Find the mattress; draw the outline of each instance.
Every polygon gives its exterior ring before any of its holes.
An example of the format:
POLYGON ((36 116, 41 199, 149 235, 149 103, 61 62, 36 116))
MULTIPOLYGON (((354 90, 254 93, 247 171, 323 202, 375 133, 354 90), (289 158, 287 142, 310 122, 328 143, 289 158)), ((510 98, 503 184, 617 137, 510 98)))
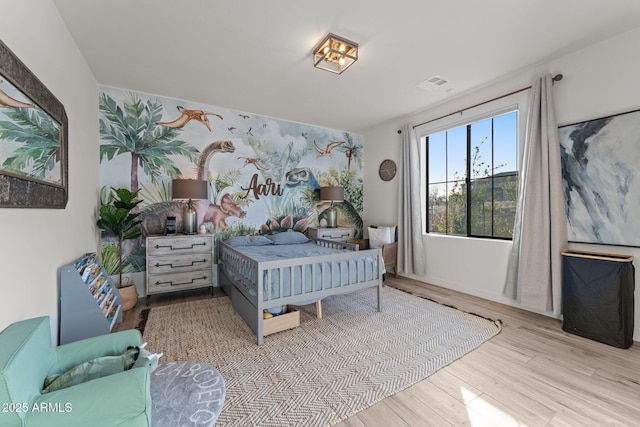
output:
MULTIPOLYGON (((329 248, 317 245, 311 241, 303 244, 284 245, 242 246, 233 249, 258 262, 284 261, 281 267, 273 268, 268 268, 262 271, 263 281, 263 300, 267 301, 287 297, 295 296, 372 280, 377 280, 380 274, 377 257, 365 256, 358 256, 359 252, 349 250, 329 248), (329 260, 325 258, 323 262, 313 262, 313 258, 317 257, 345 253, 351 253, 354 257, 338 260, 329 260), (287 260, 292 262, 304 261, 302 265, 287 266, 287 260), (304 262, 308 258, 308 262, 304 262)), ((252 296, 256 296, 257 271, 241 271, 242 276, 249 277, 255 288, 247 287, 252 296)), ((318 300, 310 294, 310 299, 305 301, 299 300, 300 304, 313 302, 318 300)))

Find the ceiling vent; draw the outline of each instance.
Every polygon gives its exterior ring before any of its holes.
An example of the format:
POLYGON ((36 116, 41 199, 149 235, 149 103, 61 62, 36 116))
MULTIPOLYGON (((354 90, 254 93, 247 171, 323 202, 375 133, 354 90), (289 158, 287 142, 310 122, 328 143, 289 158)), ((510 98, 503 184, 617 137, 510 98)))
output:
POLYGON ((428 90, 438 89, 443 87, 444 86, 449 82, 437 75, 434 75, 434 76, 424 81, 417 86, 421 88, 421 89, 428 90))

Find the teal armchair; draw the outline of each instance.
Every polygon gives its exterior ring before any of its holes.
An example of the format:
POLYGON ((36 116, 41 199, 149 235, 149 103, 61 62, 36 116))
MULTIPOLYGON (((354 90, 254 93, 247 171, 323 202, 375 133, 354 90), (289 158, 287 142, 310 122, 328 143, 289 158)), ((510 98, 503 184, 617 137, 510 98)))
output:
POLYGON ((43 394, 41 392, 46 377, 52 374, 61 374, 74 367, 89 360, 104 356, 114 356, 122 354, 129 346, 140 346, 141 336, 138 330, 129 330, 95 337, 55 347, 52 343, 49 317, 40 317, 14 323, 0 333, 0 422, 2 427, 17 426, 35 427, 40 426, 151 426, 150 370, 146 367, 135 368, 115 374, 95 379, 63 389, 43 394))

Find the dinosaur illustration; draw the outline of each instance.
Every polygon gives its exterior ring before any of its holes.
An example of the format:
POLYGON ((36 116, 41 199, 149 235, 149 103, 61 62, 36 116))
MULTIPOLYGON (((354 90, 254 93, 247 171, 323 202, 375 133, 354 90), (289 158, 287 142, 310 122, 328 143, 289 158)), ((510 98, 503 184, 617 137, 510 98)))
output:
POLYGON ((331 142, 326 146, 324 150, 319 147, 314 140, 313 144, 315 148, 318 153, 317 157, 323 157, 327 156, 332 157, 332 155, 331 151, 336 147, 340 145, 346 143, 343 141, 339 141, 331 142))
POLYGON ((285 174, 285 185, 294 187, 299 186, 307 186, 313 190, 319 190, 320 186, 310 169, 306 167, 299 167, 301 168, 296 168, 289 171, 285 174))
POLYGON ((307 229, 310 222, 309 218, 300 214, 292 215, 282 216, 268 220, 263 224, 260 225, 259 229, 259 233, 263 235, 268 234, 273 234, 281 232, 285 232, 291 230, 302 232, 304 233, 307 229))
POLYGON ((190 120, 195 120, 205 125, 210 132, 211 128, 209 120, 207 116, 210 115, 216 116, 222 120, 224 120, 222 116, 218 114, 201 110, 188 110, 181 106, 177 106, 178 111, 182 114, 175 120, 170 122, 156 122, 157 125, 163 126, 171 128, 181 128, 187 124, 190 120))
POLYGON ((235 147, 231 141, 217 141, 210 144, 201 152, 197 165, 197 178, 201 180, 208 180, 208 173, 209 165, 213 155, 216 153, 231 153, 235 152, 235 147))
MULTIPOLYGON (((24 103, 13 98, 6 94, 4 91, 0 90, 0 105, 2 105, 17 108, 34 108, 33 104, 24 103)), ((4 82, 0 79, 0 83, 4 82)))
MULTIPOLYGON (((142 222, 141 227, 144 236, 151 234, 164 234, 166 217, 171 216, 176 217, 176 229, 182 229, 182 222, 183 212, 187 202, 175 200, 156 203, 150 205, 141 210, 139 218, 142 222)), ((197 179, 208 180, 208 169, 212 156, 218 153, 231 153, 235 151, 235 147, 231 141, 217 141, 208 145, 201 153, 197 165, 197 179)), ((198 220, 200 224, 204 222, 210 208, 213 204, 203 200, 193 200, 193 205, 196 210, 198 220)))
POLYGON ((245 159, 243 167, 245 167, 250 164, 254 165, 258 170, 263 171, 267 170, 267 168, 266 168, 260 164, 258 159, 256 158, 242 157, 238 157, 238 159, 245 159))
POLYGON ((246 212, 241 209, 235 202, 229 194, 223 194, 220 205, 210 204, 209 205, 203 219, 202 223, 211 222, 215 230, 221 230, 219 229, 229 230, 229 227, 225 221, 227 217, 234 216, 240 218, 246 217, 246 212))
MULTIPOLYGON (((354 228, 355 230, 354 238, 361 239, 363 235, 363 221, 361 217, 353 206, 349 201, 345 200, 346 201, 333 203, 333 207, 338 211, 338 222, 343 226, 354 228)), ((331 206, 331 203, 325 202, 320 202, 315 208, 318 215, 318 221, 320 222, 328 208, 331 206)))

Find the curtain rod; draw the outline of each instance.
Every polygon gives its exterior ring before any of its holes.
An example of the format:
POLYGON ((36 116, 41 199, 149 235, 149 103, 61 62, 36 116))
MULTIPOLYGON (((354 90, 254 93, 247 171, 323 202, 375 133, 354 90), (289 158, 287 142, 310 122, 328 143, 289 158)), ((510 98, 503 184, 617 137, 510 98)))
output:
MULTIPOLYGON (((421 123, 412 126, 414 129, 419 126, 433 122, 456 114, 459 114, 467 110, 472 109, 503 98, 525 91, 531 89, 532 86, 529 86, 522 88, 500 96, 472 105, 472 106, 461 109, 421 123)), ((563 76, 562 74, 558 74, 552 77, 552 84, 555 84, 555 82, 562 80, 563 76)), ((401 130, 398 130, 398 134, 401 134, 401 130)))

